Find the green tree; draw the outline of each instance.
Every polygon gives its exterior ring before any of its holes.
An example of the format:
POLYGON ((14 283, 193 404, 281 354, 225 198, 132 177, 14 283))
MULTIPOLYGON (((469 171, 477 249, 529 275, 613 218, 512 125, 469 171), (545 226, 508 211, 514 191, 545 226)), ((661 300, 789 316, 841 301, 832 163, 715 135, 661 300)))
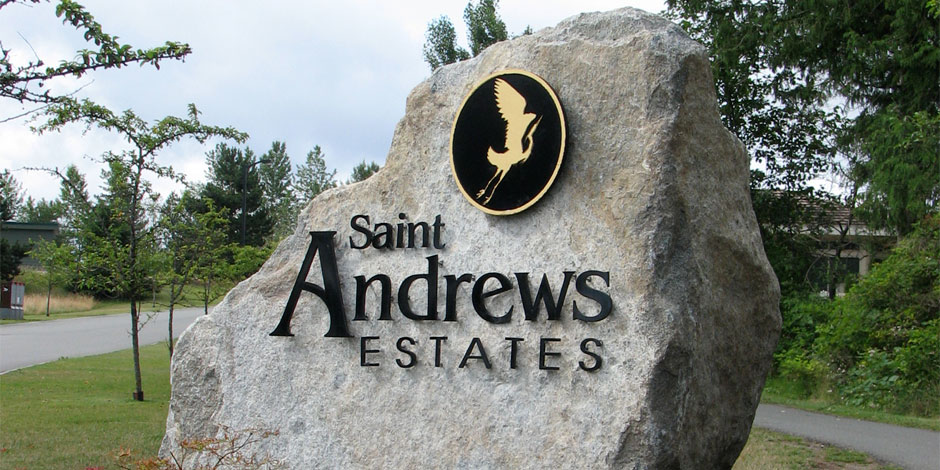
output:
MULTIPOLYGON (((795 127, 760 130, 755 137, 793 140, 794 136, 808 136, 838 150, 856 148, 862 151, 848 174, 860 189, 860 212, 869 224, 908 233, 915 222, 936 209, 940 170, 936 156, 940 87, 936 86, 940 70, 940 13, 934 3, 921 0, 875 1, 850 4, 836 1, 722 2, 710 0, 669 0, 669 13, 710 49, 725 123, 737 133, 735 122, 760 122, 761 115, 751 103, 755 97, 772 96, 775 102, 804 107, 788 110, 801 124, 795 127), (819 105, 834 99, 846 104, 834 114, 819 105), (750 82, 768 82, 771 94, 747 87, 750 82), (737 115, 724 106, 724 101, 743 103, 737 115), (834 126, 825 123, 834 119, 844 119, 844 125, 834 126), (825 119, 812 119, 815 114, 825 119)), ((771 115, 771 122, 780 122, 780 117, 771 115)))
MULTIPOLYGON (((15 218, 22 202, 21 186, 7 169, 0 173, 0 231, 2 231, 2 222, 11 220, 15 218)), ((20 271, 20 264, 22 259, 28 251, 28 247, 18 243, 12 243, 4 239, 0 239, 0 281, 9 283, 20 271)))
POLYGON ((324 191, 336 187, 337 183, 335 179, 336 169, 330 171, 327 167, 323 153, 318 144, 314 149, 307 154, 305 163, 298 168, 295 177, 294 186, 297 191, 297 197, 303 205, 324 191))
MULTIPOLYGON (((50 82, 63 77, 80 77, 95 70, 117 68, 132 64, 151 65, 158 69, 163 60, 181 60, 191 52, 189 44, 167 41, 164 45, 148 49, 136 49, 132 46, 118 41, 118 37, 105 33, 103 28, 83 6, 71 0, 61 0, 55 7, 56 16, 62 18, 63 24, 70 25, 80 32, 87 43, 94 45, 95 49, 80 49, 74 55, 75 59, 59 61, 58 65, 46 66, 54 61, 37 57, 23 65, 15 65, 11 60, 12 49, 4 48, 0 40, 0 97, 28 103, 48 104, 74 100, 70 95, 53 93, 50 82)), ((35 0, 1 0, 0 10, 18 5, 26 7, 39 2, 35 0)), ((34 50, 29 56, 35 56, 34 50)))
POLYGON ((378 171, 379 171, 380 167, 377 163, 362 161, 353 168, 347 184, 350 184, 363 181, 371 176, 378 171))
POLYGON ((36 201, 29 195, 22 206, 20 219, 24 222, 31 223, 52 223, 57 221, 61 215, 63 210, 62 206, 57 200, 49 201, 43 199, 36 201))
POLYGON ((8 282, 13 280, 20 272, 20 264, 21 260, 29 251, 27 247, 18 243, 11 243, 4 239, 0 239, 0 282, 8 282))
POLYGON ((889 2, 867 1, 862 4, 849 4, 833 1, 805 3, 792 0, 783 3, 774 15, 779 20, 774 30, 777 45, 770 65, 793 67, 834 95, 846 99, 859 113, 850 121, 844 141, 860 145, 863 153, 852 175, 862 183, 861 212, 869 224, 895 230, 902 235, 909 233, 925 215, 936 211, 940 185, 940 164, 937 157, 940 140, 940 88, 937 84, 940 74, 940 15, 935 2, 920 0, 900 0, 889 2))
POLYGON ((214 149, 207 153, 207 181, 202 191, 202 198, 212 200, 217 208, 226 210, 229 216, 228 239, 230 243, 241 243, 243 239, 247 245, 258 246, 262 245, 271 232, 271 222, 270 215, 264 204, 264 192, 261 185, 259 172, 257 168, 260 163, 255 157, 254 152, 247 148, 243 150, 220 142, 214 149))
POLYGON ((935 111, 917 111, 911 114, 904 114, 896 105, 870 114, 855 125, 854 131, 868 158, 858 163, 853 169, 852 180, 859 184, 864 184, 867 190, 862 193, 859 212, 872 228, 894 229, 901 235, 912 232, 914 226, 928 214, 936 213, 940 199, 940 125, 940 115, 935 111))
POLYGON ((171 194, 162 205, 157 229, 160 242, 163 267, 162 280, 169 292, 168 311, 168 346, 171 357, 173 353, 173 321, 175 306, 183 299, 187 286, 199 277, 202 268, 206 263, 221 258, 216 254, 225 248, 225 233, 228 220, 224 213, 216 209, 211 200, 206 202, 206 210, 202 212, 195 210, 198 206, 194 200, 196 196, 188 190, 181 195, 171 194))
POLYGON ((212 136, 243 141, 248 136, 232 128, 212 126, 200 123, 196 106, 190 105, 186 118, 168 116, 150 125, 129 109, 118 115, 106 108, 85 100, 80 102, 69 101, 55 104, 49 108, 50 120, 38 129, 41 133, 57 130, 71 123, 81 123, 117 133, 129 143, 128 147, 120 152, 105 152, 100 159, 106 167, 108 186, 105 196, 111 218, 107 237, 95 236, 92 231, 84 230, 89 242, 84 248, 91 264, 105 269, 92 271, 85 282, 108 287, 130 302, 131 330, 135 375, 135 399, 143 400, 139 358, 139 339, 140 319, 139 310, 140 292, 146 289, 150 274, 143 269, 149 262, 145 248, 153 243, 152 228, 148 223, 146 211, 147 199, 152 197, 152 189, 145 176, 174 179, 175 175, 170 167, 160 165, 156 159, 157 154, 169 146, 185 138, 191 138, 201 143, 212 136))
POLYGON ((11 171, 5 169, 0 175, 0 220, 7 221, 15 219, 22 203, 22 189, 20 184, 10 172, 11 171))
POLYGON ((441 66, 468 59, 470 58, 470 54, 464 49, 457 45, 455 28, 449 18, 442 16, 431 21, 426 32, 426 38, 423 48, 424 59, 429 65, 432 71, 441 66))
POLYGON ((92 209, 85 178, 74 164, 67 167, 64 174, 58 169, 51 170, 60 178, 60 191, 58 199, 62 208, 60 223, 63 232, 68 236, 79 228, 92 209))
POLYGON ((262 190, 264 194, 264 205, 273 222, 273 226, 269 241, 275 241, 279 240, 293 231, 297 212, 297 203, 293 186, 292 168, 285 144, 281 142, 275 141, 272 146, 260 159, 266 163, 260 165, 259 170, 262 190))
MULTIPOLYGON (((431 21, 427 30, 423 47, 424 60, 428 63, 432 71, 438 67, 474 57, 492 44, 509 39, 505 23, 500 18, 498 12, 498 0, 479 0, 475 5, 471 2, 466 5, 463 16, 468 30, 468 42, 470 46, 470 52, 457 45, 455 28, 448 17, 442 16, 431 21)), ((522 34, 530 34, 532 29, 528 26, 522 34)))
POLYGON ((45 278, 47 282, 46 288, 47 292, 46 317, 50 315, 51 294, 54 287, 67 285, 72 280, 72 274, 76 269, 77 254, 74 246, 59 240, 41 240, 35 243, 29 254, 33 258, 37 260, 46 272, 45 278))
POLYGON ((464 20, 468 30, 468 40, 472 56, 476 56, 487 47, 498 42, 508 39, 508 35, 505 23, 501 19, 497 11, 498 5, 498 0, 479 0, 475 6, 469 2, 464 11, 464 20))

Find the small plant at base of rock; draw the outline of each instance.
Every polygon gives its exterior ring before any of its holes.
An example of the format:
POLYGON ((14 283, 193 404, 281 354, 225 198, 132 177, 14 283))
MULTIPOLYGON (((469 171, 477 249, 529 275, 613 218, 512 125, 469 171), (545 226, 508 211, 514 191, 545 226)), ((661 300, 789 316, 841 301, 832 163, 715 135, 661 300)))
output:
POLYGON ((226 426, 221 426, 222 436, 216 437, 180 440, 177 449, 171 450, 169 457, 137 459, 128 449, 121 449, 116 456, 118 466, 125 470, 217 470, 221 469, 232 470, 238 469, 251 470, 275 470, 285 468, 285 463, 275 459, 268 455, 260 455, 250 452, 252 445, 273 436, 278 436, 278 432, 253 428, 234 430, 226 426))

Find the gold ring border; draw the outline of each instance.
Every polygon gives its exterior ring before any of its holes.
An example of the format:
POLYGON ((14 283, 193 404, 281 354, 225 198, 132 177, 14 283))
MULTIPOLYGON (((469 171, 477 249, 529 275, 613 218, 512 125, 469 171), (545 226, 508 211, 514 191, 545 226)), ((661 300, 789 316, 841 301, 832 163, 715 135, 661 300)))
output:
POLYGON ((567 129, 565 116, 559 99, 553 88, 540 76, 522 69, 507 69, 493 73, 478 81, 471 89, 463 100, 454 119, 452 126, 449 152, 450 156, 450 164, 455 183, 463 196, 476 208, 488 214, 501 216, 517 214, 529 208, 541 199, 553 185, 562 165, 566 148, 566 137, 567 129), (499 211, 487 208, 476 202, 465 190, 457 176, 454 161, 454 150, 453 143, 457 122, 467 102, 477 89, 492 78, 509 74, 517 74, 526 76, 538 82, 550 95, 556 107, 561 125, 561 140, 558 161, 550 179, 542 190, 526 203, 516 208, 499 211))

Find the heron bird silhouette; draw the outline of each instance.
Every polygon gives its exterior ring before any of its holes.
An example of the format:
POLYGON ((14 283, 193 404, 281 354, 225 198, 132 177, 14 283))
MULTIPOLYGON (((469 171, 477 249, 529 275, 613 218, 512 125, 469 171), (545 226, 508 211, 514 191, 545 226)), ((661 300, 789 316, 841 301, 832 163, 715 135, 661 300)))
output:
POLYGON ((508 83, 501 79, 496 79, 494 87, 494 91, 497 107, 502 118, 506 123, 504 151, 498 152, 492 146, 488 149, 486 157, 488 162, 496 167, 496 171, 484 187, 475 195, 478 200, 482 199, 482 204, 488 204, 506 175, 514 166, 525 162, 531 154, 534 142, 533 135, 542 117, 532 113, 525 113, 526 99, 514 88, 508 83))

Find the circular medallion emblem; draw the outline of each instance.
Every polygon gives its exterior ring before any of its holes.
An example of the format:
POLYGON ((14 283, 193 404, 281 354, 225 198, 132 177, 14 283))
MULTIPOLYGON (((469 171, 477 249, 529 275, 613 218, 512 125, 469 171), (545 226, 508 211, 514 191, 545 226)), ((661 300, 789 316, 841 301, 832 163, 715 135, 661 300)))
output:
POLYGON ((518 213, 532 206, 548 191, 560 169, 565 148, 566 128, 561 104, 554 92, 546 82, 536 75, 520 70, 508 70, 492 75, 478 84, 465 99, 455 119, 451 142, 451 166, 456 182, 462 193, 472 205, 489 214, 506 215, 518 213))

